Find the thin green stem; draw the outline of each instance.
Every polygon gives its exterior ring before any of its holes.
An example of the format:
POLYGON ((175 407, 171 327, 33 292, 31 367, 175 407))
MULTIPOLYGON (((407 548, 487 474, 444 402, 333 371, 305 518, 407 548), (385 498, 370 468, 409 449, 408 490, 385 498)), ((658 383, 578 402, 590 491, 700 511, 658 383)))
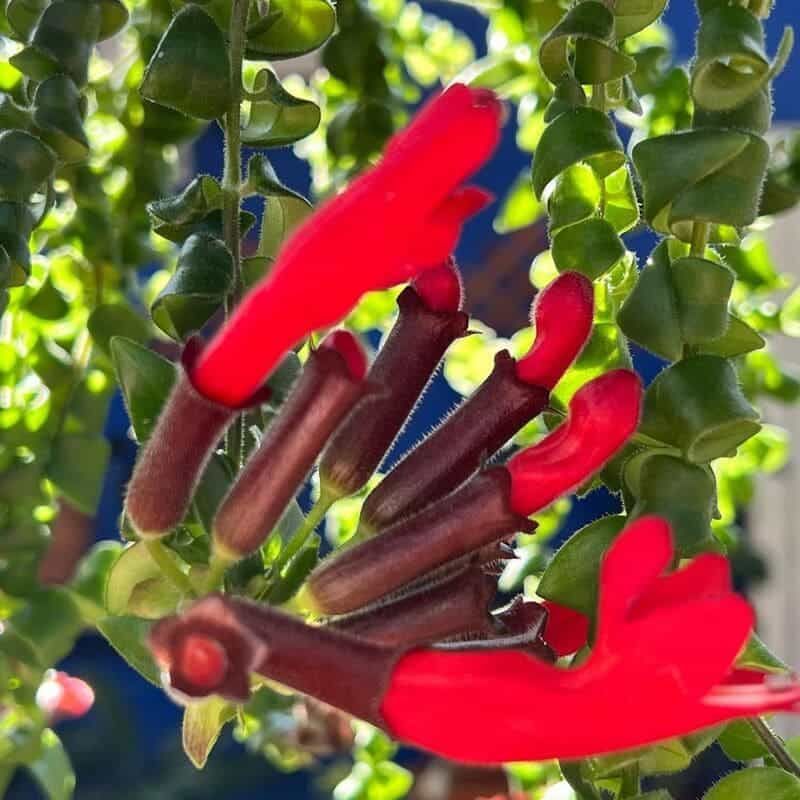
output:
POLYGON ((640 772, 638 763, 635 763, 623 769, 622 776, 622 780, 618 796, 618 800, 623 800, 623 798, 633 798, 637 796, 641 793, 641 789, 640 772))
POLYGON ((180 568, 171 555, 167 547, 158 539, 145 540, 145 546, 149 554, 162 573, 183 596, 194 597, 196 593, 188 577, 180 568))
POLYGON ((786 771, 800 778, 800 765, 789 752, 781 739, 770 727, 763 717, 755 717, 748 720, 755 733, 760 739, 778 764, 786 771))
POLYGON ((693 223, 690 250, 690 254, 700 258, 704 257, 710 234, 710 224, 706 222, 700 222, 698 221, 693 223))
POLYGON ((278 577, 283 569, 302 548, 337 498, 323 492, 309 512, 304 521, 293 534, 273 565, 273 576, 278 577))
POLYGON ((213 552, 209 563, 209 570, 206 577, 205 584, 205 593, 211 593, 217 591, 222 588, 225 575, 228 569, 234 562, 216 552, 213 552))
MULTIPOLYGON (((249 8, 249 0, 232 0, 229 39, 231 102, 224 119, 224 168, 222 186, 223 208, 223 238, 232 256, 233 272, 232 290, 225 302, 226 317, 230 313, 242 295, 240 224, 242 167, 241 158, 241 105, 243 93, 242 74, 246 36, 245 30, 249 8)), ((242 415, 237 415, 226 436, 226 450, 235 464, 240 467, 243 458, 244 444, 244 426, 242 415)))
POLYGON ((592 89, 592 93, 590 102, 592 107, 604 112, 606 109, 606 97, 605 84, 593 84, 592 89))

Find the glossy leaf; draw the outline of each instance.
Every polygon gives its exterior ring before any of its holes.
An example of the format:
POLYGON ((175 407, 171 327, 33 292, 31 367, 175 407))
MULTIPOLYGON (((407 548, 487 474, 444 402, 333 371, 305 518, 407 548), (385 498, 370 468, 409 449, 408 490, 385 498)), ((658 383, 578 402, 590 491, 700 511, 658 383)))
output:
POLYGON ((218 239, 207 234, 193 234, 183 244, 174 273, 151 307, 153 320, 168 336, 181 341, 200 329, 221 306, 233 283, 233 259, 227 247, 218 239))
POLYGON ((318 127, 320 120, 320 108, 311 101, 295 97, 285 90, 273 71, 263 68, 256 76, 252 92, 250 111, 247 123, 241 132, 241 143, 254 147, 279 147, 288 145, 311 134, 318 127))
POLYGON ((660 17, 667 5, 667 0, 616 0, 613 9, 615 21, 614 34, 619 39, 623 39, 643 30, 660 17))
POLYGON ((560 230, 553 239, 552 246, 553 260, 560 271, 578 271, 593 280, 598 278, 612 268, 626 254, 626 248, 611 224, 603 219, 593 218, 560 230))
POLYGON ((703 353, 715 355, 725 358, 732 358, 761 349, 766 345, 765 339, 756 331, 744 322, 729 313, 726 332, 719 338, 713 341, 703 343, 699 348, 703 353))
POLYGON ((172 21, 158 45, 147 67, 140 89, 142 96, 151 101, 171 108, 192 117, 210 120, 223 116, 231 102, 230 66, 227 47, 222 32, 214 21, 199 5, 192 4, 181 9, 172 21))
POLYGON ((736 761, 748 761, 764 757, 768 752, 763 742, 754 731, 750 724, 745 720, 738 720, 728 724, 718 740, 720 745, 728 757, 736 761))
POLYGON ((158 416, 175 380, 175 367, 170 362, 148 349, 129 339, 122 337, 116 337, 111 339, 111 351, 115 369, 133 429, 139 442, 146 441, 155 426, 158 416))
POLYGON ((295 57, 317 49, 333 34, 336 22, 334 7, 326 0, 272 0, 269 7, 269 14, 265 17, 251 21, 247 31, 247 56, 259 60, 274 60, 295 57))
POLYGON ((48 800, 71 800, 76 784, 76 778, 68 755, 62 743, 56 734, 49 728, 41 732, 38 750, 35 758, 25 765, 48 800))
POLYGON ((800 779, 781 769, 774 767, 754 767, 748 769, 732 773, 724 777, 705 794, 703 800, 742 800, 746 798, 769 798, 769 800, 800 800, 800 779))
POLYGON ((86 110, 86 102, 73 81, 65 75, 56 75, 39 84, 32 102, 33 121, 42 132, 42 138, 58 155, 64 163, 76 163, 86 158, 89 153, 89 142, 83 128, 83 120, 86 110))
POLYGON ((44 589, 37 592, 29 598, 29 602, 13 615, 9 622, 10 628, 19 636, 28 642, 36 653, 41 664, 48 665, 57 662, 71 651, 76 636, 84 625, 79 610, 67 591, 62 589, 44 589))

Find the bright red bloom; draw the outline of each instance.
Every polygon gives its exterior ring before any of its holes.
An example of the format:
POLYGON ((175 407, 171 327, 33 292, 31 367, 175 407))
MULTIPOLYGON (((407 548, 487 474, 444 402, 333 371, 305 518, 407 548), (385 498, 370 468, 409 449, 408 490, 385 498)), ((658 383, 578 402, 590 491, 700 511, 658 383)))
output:
POLYGON ((576 652, 587 643, 589 631, 589 619, 583 614, 567 607, 551 601, 544 601, 540 604, 547 610, 547 618, 542 636, 547 645, 560 657, 570 655, 576 652))
POLYGON ((37 705, 52 719, 81 717, 90 710, 94 702, 95 696, 92 687, 87 683, 62 671, 58 671, 46 678, 39 687, 36 694, 37 705))
POLYGON ((457 760, 486 763, 526 760, 573 759, 648 745, 730 720, 776 710, 800 710, 800 684, 791 681, 780 687, 725 680, 752 630, 754 619, 750 606, 731 589, 728 563, 721 555, 703 554, 679 572, 662 574, 675 557, 668 523, 658 517, 644 517, 632 524, 607 553, 601 571, 598 635, 588 661, 574 669, 558 669, 519 651, 482 652, 421 650, 408 653, 397 664, 380 709, 389 731, 396 737, 457 760), (474 731, 489 731, 492 735, 476 736, 474 731))
POLYGON ((622 446, 636 429, 639 419, 642 389, 640 379, 630 370, 619 369, 604 374, 588 383, 576 392, 571 401, 567 420, 541 442, 515 455, 506 465, 512 476, 512 507, 517 513, 527 516, 543 508, 558 497, 574 488, 602 467, 622 446))
POLYGON ((463 288, 460 275, 454 261, 451 257, 444 263, 430 269, 425 270, 414 277, 411 282, 412 287, 431 311, 443 313, 452 313, 461 309, 463 301, 463 288))
POLYGON ((363 293, 405 282, 421 270, 444 261, 453 249, 465 220, 485 205, 488 196, 481 190, 460 185, 484 163, 498 143, 502 106, 492 91, 455 84, 428 104, 406 129, 393 138, 379 164, 355 180, 348 189, 322 206, 288 239, 269 275, 245 298, 219 335, 211 341, 191 375, 200 392, 219 402, 235 406, 250 396, 274 368, 281 356, 310 332, 334 324, 348 313, 363 293))

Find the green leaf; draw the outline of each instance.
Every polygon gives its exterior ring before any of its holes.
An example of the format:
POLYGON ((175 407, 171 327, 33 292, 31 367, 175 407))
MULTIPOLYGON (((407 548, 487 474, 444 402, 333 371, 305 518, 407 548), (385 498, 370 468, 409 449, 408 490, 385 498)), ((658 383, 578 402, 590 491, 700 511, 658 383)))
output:
POLYGON ((746 720, 737 720, 728 724, 718 740, 720 745, 728 757, 736 761, 750 761, 768 755, 768 751, 761 739, 746 720))
POLYGON ((312 211, 312 206, 304 197, 285 186, 279 179, 271 165, 264 155, 259 154, 251 157, 247 167, 247 186, 249 191, 265 196, 265 203, 257 255, 262 258, 275 258, 282 244, 294 228, 302 222, 312 211))
POLYGON ((104 541, 96 543, 87 555, 82 559, 75 576, 71 582, 70 587, 73 593, 91 602, 102 609, 105 605, 106 584, 113 566, 123 550, 122 546, 119 542, 111 541, 104 541))
POLYGON ((554 184, 554 188, 548 199, 548 212, 550 216, 550 232, 552 237, 562 228, 592 217, 595 213, 601 199, 601 183, 589 165, 579 163, 566 169, 560 173, 554 184))
POLYGON ((685 359, 663 371, 651 384, 645 395, 643 417, 640 429, 644 434, 680 449, 690 462, 706 463, 731 453, 760 429, 758 412, 748 403, 741 390, 735 371, 729 362, 716 356, 703 355, 685 359))
POLYGON ((661 16, 667 4, 667 0, 616 0, 613 9, 615 20, 614 34, 619 39, 623 39, 643 30, 661 16))
POLYGON ((209 461, 200 480, 192 501, 195 514, 206 532, 211 535, 213 520, 217 510, 233 481, 235 473, 226 456, 215 452, 209 461))
POLYGON ((567 168, 582 162, 588 164, 601 179, 608 176, 625 163, 624 149, 611 119, 597 109, 581 107, 562 113, 545 129, 534 157, 532 178, 535 194, 540 199, 547 185, 567 168))
POLYGON ((83 128, 83 120, 86 110, 86 101, 73 81, 65 75, 54 75, 38 85, 32 104, 33 121, 42 133, 42 139, 54 149, 64 163, 76 163, 85 159, 89 153, 89 143, 83 128))
POLYGON ((294 595, 317 564, 320 539, 319 535, 314 535, 309 540, 305 547, 299 552, 285 568, 271 592, 269 597, 270 603, 278 605, 286 602, 294 595))
POLYGON ((543 598, 560 604, 594 618, 596 612, 599 581, 600 564, 605 553, 622 530, 627 520, 623 515, 603 517, 584 527, 576 533, 556 552, 545 571, 537 587, 537 594, 543 598))
POLYGON ((766 346, 766 340, 756 331, 744 322, 731 314, 729 314, 726 332, 719 338, 713 341, 703 343, 699 348, 705 354, 715 355, 725 358, 732 358, 761 349, 766 346))
POLYGON ((254 147, 279 147, 288 145, 311 134, 318 127, 320 120, 320 108, 311 101, 295 97, 285 90, 273 71, 265 68, 259 71, 256 76, 252 92, 250 112, 246 126, 241 130, 241 140, 243 144, 254 147))
POLYGON ((114 337, 111 341, 111 352, 117 376, 136 437, 139 442, 145 441, 154 428, 159 414, 173 386, 176 376, 176 368, 172 363, 148 349, 125 337, 114 337))
POLYGON ((110 355, 110 341, 112 337, 121 336, 144 345, 149 338, 149 326, 146 320, 136 313, 130 305, 125 303, 110 303, 97 306, 91 314, 88 321, 87 326, 94 342, 106 355, 110 355))
POLYGON ((230 105, 232 95, 228 49, 222 32, 212 18, 198 5, 192 4, 181 9, 173 19, 158 45, 146 69, 140 89, 143 98, 196 118, 211 120, 223 116, 230 105))
POLYGON ((800 779, 778 768, 772 767, 754 767, 749 769, 738 771, 726 776, 722 779, 704 795, 703 800, 748 800, 752 799, 777 800, 800 800, 800 779))
POLYGON ((737 668, 752 669, 769 673, 781 674, 790 672, 790 668, 777 656, 773 654, 757 634, 752 633, 744 650, 739 656, 736 663, 737 668))
POLYGON ((160 672, 145 644, 146 638, 152 625, 151 621, 129 616, 109 617, 97 622, 97 629, 126 662, 143 677, 150 682, 157 686, 161 687, 160 672))
POLYGON ((233 258, 226 246, 218 239, 207 234, 193 234, 183 244, 174 273, 151 307, 153 321, 169 336, 177 340, 183 340, 203 326, 221 306, 233 283, 233 258))
POLYGON ((559 271, 578 271, 594 281, 613 267, 626 253, 625 246, 612 225, 604 219, 594 219, 586 220, 560 230, 552 240, 552 257, 559 271))
POLYGON ((101 496, 105 473, 111 451, 110 446, 104 437, 75 434, 64 434, 57 439, 46 468, 46 476, 70 501, 79 510, 89 515, 94 515, 101 496))
POLYGON ((184 709, 182 728, 182 742, 184 751, 194 766, 198 769, 203 769, 210 753, 218 739, 224 725, 235 717, 235 707, 223 699, 216 697, 209 697, 197 702, 193 702, 184 709))
POLYGON ((4 200, 26 203, 30 197, 44 188, 44 184, 51 178, 57 162, 56 157, 52 150, 39 139, 28 133, 18 130, 0 132, 0 192, 4 200))
POLYGON ((275 60, 295 57, 317 49, 335 32, 336 16, 333 5, 326 0, 271 0, 268 16, 252 21, 247 30, 247 57, 259 60, 275 60))
MULTIPOLYGON (((144 542, 136 542, 125 549, 117 559, 111 570, 106 583, 104 604, 109 614, 115 616, 130 615, 144 619, 157 619, 175 610, 181 597, 177 589, 165 579, 158 565, 152 558, 144 542)), ((181 563, 180 559, 167 549, 178 567, 181 563)))
POLYGON ((494 228, 499 234, 508 233, 533 224, 544 212, 542 206, 533 194, 529 171, 525 169, 514 182, 505 197, 494 221, 494 228))
POLYGON ((70 596, 68 591, 61 589, 46 589, 37 592, 29 598, 29 602, 12 616, 8 623, 11 629, 19 636, 28 642, 36 653, 41 664, 48 665, 55 663, 72 651, 76 637, 83 628, 83 620, 75 603, 70 596))
POLYGON ((76 784, 76 778, 68 756, 58 736, 51 729, 46 729, 41 733, 40 744, 36 758, 25 765, 29 770, 42 791, 49 800, 71 800, 76 784))
POLYGON ((70 306, 61 292, 55 287, 49 276, 37 292, 27 303, 25 307, 28 312, 41 319, 50 321, 62 319, 68 313, 70 306))

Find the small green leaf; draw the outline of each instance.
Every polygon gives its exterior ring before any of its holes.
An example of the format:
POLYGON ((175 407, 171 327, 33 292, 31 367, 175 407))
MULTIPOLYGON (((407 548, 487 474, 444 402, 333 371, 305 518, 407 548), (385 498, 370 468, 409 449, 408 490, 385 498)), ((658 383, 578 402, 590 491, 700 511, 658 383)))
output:
POLYGON ((543 575, 536 590, 541 597, 573 609, 593 618, 596 612, 600 564, 605 553, 622 530, 627 520, 623 515, 604 517, 586 526, 573 535, 554 555, 543 575))
POLYGON ((578 271, 593 280, 597 279, 619 262, 626 252, 625 246, 612 225, 607 220, 594 218, 586 220, 560 230, 552 240, 552 257, 559 271, 578 271))
POLYGON ((73 81, 65 75, 54 75, 38 85, 32 104, 33 121, 42 132, 42 138, 59 156, 64 163, 76 163, 85 159, 89 153, 89 143, 83 128, 83 119, 86 109, 86 101, 73 81))
POLYGON ((221 306, 233 283, 233 258, 226 246, 218 239, 207 234, 193 234, 183 244, 174 273, 151 307, 153 320, 168 336, 181 341, 201 328, 221 306))
POLYGON ((286 602, 294 595, 317 564, 320 540, 319 536, 313 535, 305 546, 291 561, 284 570, 269 596, 270 603, 278 605, 286 602))
POLYGON ((619 39, 623 39, 643 30, 660 17, 666 6, 668 0, 616 0, 613 9, 615 20, 614 34, 619 39))
POLYGON ((64 296, 54 285, 49 276, 39 289, 27 303, 25 307, 28 312, 41 319, 50 321, 62 319, 68 313, 70 306, 64 296))
POLYGON ((101 496, 106 469, 111 451, 110 446, 104 437, 75 434, 64 434, 56 440, 46 470, 46 476, 70 501, 79 510, 90 515, 94 515, 101 496))
POLYGON ((728 724, 718 740, 720 745, 728 757, 736 761, 750 761, 767 755, 768 751, 762 741, 754 731, 751 725, 745 720, 737 720, 728 724))
POLYGON ((201 478, 193 498, 193 506, 196 516, 207 533, 211 534, 213 520, 220 504, 232 484, 235 474, 227 457, 220 453, 214 453, 208 463, 201 478))
POLYGON ((152 621, 129 616, 120 617, 108 617, 97 622, 97 629, 126 662, 143 677, 150 682, 157 686, 161 686, 160 673, 145 643, 152 621))
POLYGON ((275 74, 271 70, 264 68, 256 76, 251 98, 250 114, 246 125, 241 132, 242 143, 254 147, 279 147, 288 145, 311 134, 318 127, 320 120, 320 108, 311 101, 295 97, 285 90, 275 74))
POLYGON ((778 674, 786 673, 791 670, 779 657, 772 653, 765 643, 753 632, 744 650, 737 659, 736 666, 740 668, 749 669, 778 674))
POLYGON ((106 354, 110 356, 110 341, 112 337, 121 336, 133 341, 143 344, 149 339, 149 324, 126 303, 110 303, 97 306, 89 317, 87 326, 95 344, 106 354))
POLYGON ((174 109, 189 116, 210 120, 223 116, 230 105, 232 93, 228 49, 222 32, 214 21, 199 5, 190 4, 179 11, 162 37, 147 67, 140 89, 142 96, 151 101, 174 109))
POLYGON ((8 623, 11 629, 30 644, 37 654, 40 663, 48 665, 57 662, 71 651, 78 634, 83 629, 83 620, 76 605, 66 590, 60 589, 48 589, 39 591, 29 598, 28 603, 11 617, 8 623))
POLYGON ((209 697, 197 702, 192 703, 184 709, 182 728, 182 742, 184 751, 194 766, 198 769, 203 769, 210 754, 225 724, 235 717, 235 708, 229 702, 217 697, 209 697))
POLYGON ((726 332, 719 338, 713 341, 703 343, 699 348, 703 353, 728 358, 732 358, 761 349, 766 346, 766 340, 756 331, 744 322, 729 313, 726 332))
POLYGON ((122 546, 119 542, 111 541, 102 541, 94 545, 91 550, 82 560, 75 576, 71 582, 70 587, 74 593, 100 607, 104 607, 105 603, 106 584, 114 564, 122 552, 122 546))
POLYGON ((247 31, 247 56, 259 60, 275 60, 295 57, 317 49, 335 32, 336 16, 333 5, 327 0, 272 0, 269 6, 269 14, 259 19, 252 20, 247 31))
POLYGON ((68 756, 58 736, 51 729, 46 729, 41 733, 40 744, 37 755, 32 761, 28 762, 26 766, 45 795, 48 800, 71 800, 76 784, 76 778, 68 756))
MULTIPOLYGON (((125 549, 116 560, 106 582, 104 605, 110 615, 119 616, 127 614, 145 619, 157 619, 171 612, 176 608, 181 596, 177 589, 165 579, 159 567, 152 558, 144 542, 136 542, 125 549)), ((181 560, 168 549, 166 550, 179 567, 181 560)))
POLYGON ((111 351, 118 380, 121 387, 134 432, 139 442, 145 441, 154 428, 160 411, 168 396, 175 380, 176 370, 173 364, 150 350, 129 339, 122 337, 114 337, 111 341, 111 351))
POLYGON ((800 800, 800 779, 781 769, 773 767, 754 767, 727 775, 705 794, 703 800, 768 800, 800 800))

